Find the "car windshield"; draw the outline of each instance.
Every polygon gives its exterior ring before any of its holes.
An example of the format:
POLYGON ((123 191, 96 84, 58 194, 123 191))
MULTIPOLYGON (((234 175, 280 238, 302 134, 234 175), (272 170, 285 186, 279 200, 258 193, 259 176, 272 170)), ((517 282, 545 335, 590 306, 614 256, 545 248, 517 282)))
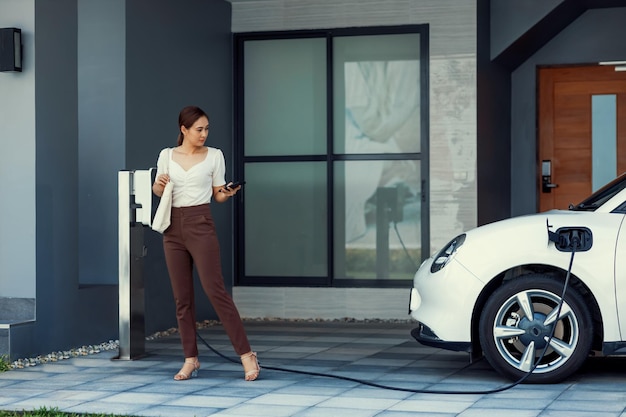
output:
POLYGON ((576 211, 594 211, 626 187, 626 173, 624 173, 595 192, 590 196, 577 205, 570 205, 569 209, 576 211))

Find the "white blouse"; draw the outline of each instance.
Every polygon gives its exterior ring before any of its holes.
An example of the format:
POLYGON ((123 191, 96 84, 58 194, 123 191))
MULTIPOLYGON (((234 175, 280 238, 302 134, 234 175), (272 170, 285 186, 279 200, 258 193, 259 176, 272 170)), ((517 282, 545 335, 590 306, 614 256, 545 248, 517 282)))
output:
POLYGON ((184 207, 200 205, 210 203, 213 191, 212 187, 225 185, 225 163, 223 154, 221 150, 216 148, 208 147, 208 151, 205 159, 187 170, 183 169, 180 165, 171 158, 172 153, 171 148, 165 148, 160 153, 157 162, 157 176, 169 172, 170 180, 173 184, 172 201, 172 207, 184 207))

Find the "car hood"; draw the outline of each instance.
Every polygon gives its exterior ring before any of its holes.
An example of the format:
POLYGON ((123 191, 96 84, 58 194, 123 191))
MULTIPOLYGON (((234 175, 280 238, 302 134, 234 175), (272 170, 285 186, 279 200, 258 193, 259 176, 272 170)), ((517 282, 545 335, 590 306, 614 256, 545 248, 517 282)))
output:
MULTIPOLYGON (((550 242, 548 231, 555 232, 564 227, 583 227, 593 231, 593 247, 578 258, 600 261, 614 256, 616 237, 624 216, 620 214, 559 210, 552 210, 544 212, 516 217, 481 226, 466 232, 466 239, 454 257, 454 261, 458 262, 481 281, 486 282, 499 273, 519 265, 538 264, 552 265, 566 270, 572 253, 557 250, 553 242, 550 242)), ((585 267, 584 262, 579 262, 581 269, 585 267)))

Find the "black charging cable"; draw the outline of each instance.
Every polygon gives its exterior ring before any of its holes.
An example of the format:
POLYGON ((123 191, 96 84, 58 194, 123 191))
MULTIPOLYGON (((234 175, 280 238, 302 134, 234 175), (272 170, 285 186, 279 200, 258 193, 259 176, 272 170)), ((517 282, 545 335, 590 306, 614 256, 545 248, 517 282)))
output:
MULTIPOLYGON (((261 368, 271 370, 305 375, 331 378, 353 382, 364 385, 382 389, 414 393, 435 394, 478 395, 484 395, 502 392, 510 389, 524 382, 535 370, 545 355, 554 336, 555 329, 561 313, 564 300, 569 283, 575 253, 577 247, 580 243, 577 237, 573 237, 571 243, 572 251, 568 269, 559 303, 557 309, 555 323, 552 327, 548 340, 539 357, 535 362, 532 368, 518 380, 514 382, 495 389, 487 390, 464 391, 450 390, 414 389, 390 386, 359 379, 337 375, 270 366, 261 365, 261 368)), ((240 364, 240 362, 225 355, 218 351, 209 344, 197 333, 197 338, 208 348, 217 355, 233 363, 240 364)), ((474 364, 470 363, 457 371, 455 374, 463 371, 474 364)))

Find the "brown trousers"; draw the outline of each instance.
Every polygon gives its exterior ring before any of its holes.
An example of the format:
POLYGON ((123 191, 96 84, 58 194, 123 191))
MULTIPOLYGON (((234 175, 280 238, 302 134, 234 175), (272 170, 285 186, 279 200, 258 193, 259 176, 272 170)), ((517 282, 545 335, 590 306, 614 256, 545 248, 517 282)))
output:
POLYGON ((185 358, 198 356, 196 336, 196 317, 194 297, 193 270, 194 264, 202 286, 214 308, 237 354, 241 355, 251 351, 250 345, 237 309, 230 295, 225 288, 222 275, 219 244, 209 204, 189 207, 172 208, 171 225, 164 233, 163 243, 166 262, 176 305, 176 316, 185 358))

